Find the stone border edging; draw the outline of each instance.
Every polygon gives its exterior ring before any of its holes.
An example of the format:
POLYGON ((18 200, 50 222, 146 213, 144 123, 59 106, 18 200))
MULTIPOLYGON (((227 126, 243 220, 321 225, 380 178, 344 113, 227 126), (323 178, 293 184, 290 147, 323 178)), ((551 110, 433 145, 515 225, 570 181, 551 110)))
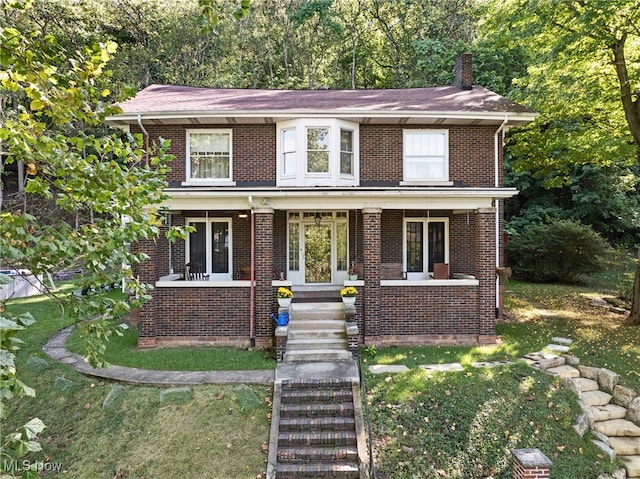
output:
POLYGON ((49 339, 42 349, 49 357, 61 363, 66 364, 78 372, 86 375, 128 383, 153 386, 219 384, 273 384, 275 377, 275 370, 206 371, 166 371, 142 369, 115 365, 111 365, 105 368, 94 368, 79 355, 66 350, 66 342, 72 333, 74 324, 59 331, 49 339))

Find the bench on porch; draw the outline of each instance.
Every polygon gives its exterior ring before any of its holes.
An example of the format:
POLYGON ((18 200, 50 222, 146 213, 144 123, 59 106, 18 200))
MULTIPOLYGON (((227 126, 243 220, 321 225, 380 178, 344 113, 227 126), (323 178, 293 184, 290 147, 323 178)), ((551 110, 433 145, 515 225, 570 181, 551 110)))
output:
POLYGON ((389 280, 406 279, 406 273, 403 269, 402 263, 381 263, 381 280, 389 280))

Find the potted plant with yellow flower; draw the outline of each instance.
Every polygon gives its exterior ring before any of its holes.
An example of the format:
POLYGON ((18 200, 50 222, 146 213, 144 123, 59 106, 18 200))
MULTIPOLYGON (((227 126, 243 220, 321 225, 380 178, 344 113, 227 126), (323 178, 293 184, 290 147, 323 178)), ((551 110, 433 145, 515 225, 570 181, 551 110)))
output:
POLYGON ((340 291, 343 303, 347 305, 354 305, 358 291, 354 286, 347 286, 340 291))
POLYGON ((280 307, 289 307, 289 306, 294 295, 293 295, 292 291, 287 288, 283 287, 279 287, 276 294, 277 296, 278 303, 280 307))

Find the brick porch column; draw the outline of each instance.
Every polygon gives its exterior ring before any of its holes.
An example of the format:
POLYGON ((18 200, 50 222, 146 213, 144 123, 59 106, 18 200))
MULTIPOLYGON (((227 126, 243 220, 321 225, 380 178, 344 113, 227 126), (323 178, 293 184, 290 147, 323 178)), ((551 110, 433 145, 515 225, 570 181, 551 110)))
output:
MULTIPOLYGON (((275 326, 273 321, 269 316, 272 311, 273 297, 272 281, 273 277, 273 234, 274 212, 272 206, 261 206, 254 211, 255 222, 255 328, 256 346, 263 346, 271 344, 273 333, 275 326)), ((286 244, 281 246, 286 248, 286 244)))
POLYGON ((538 449, 513 449, 511 452, 513 456, 513 479, 548 479, 550 476, 550 470, 552 466, 551 460, 538 449))
MULTIPOLYGON (((137 314, 137 325, 139 333, 138 348, 154 348, 157 344, 156 313, 156 303, 155 292, 151 290, 151 298, 147 301, 143 303, 137 314)), ((133 252, 138 253, 142 251, 146 252, 149 258, 135 266, 136 272, 139 277, 141 283, 154 284, 158 278, 157 271, 158 249, 158 242, 151 240, 143 240, 132 245, 133 252)))
POLYGON ((378 341, 383 333, 380 327, 381 322, 380 305, 380 294, 381 242, 381 208, 365 208, 362 210, 363 216, 363 270, 365 285, 365 292, 363 318, 364 330, 364 338, 365 344, 378 341))
POLYGON ((483 344, 495 343, 496 339, 495 324, 496 302, 496 279, 495 256, 496 247, 495 240, 495 208, 480 208, 476 211, 475 226, 475 274, 479 282, 478 309, 478 343, 483 344))

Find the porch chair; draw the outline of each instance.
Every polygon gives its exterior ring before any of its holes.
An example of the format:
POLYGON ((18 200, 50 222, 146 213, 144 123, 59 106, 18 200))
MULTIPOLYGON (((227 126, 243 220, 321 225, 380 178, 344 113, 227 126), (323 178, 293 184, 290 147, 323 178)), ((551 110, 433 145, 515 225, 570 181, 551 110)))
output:
POLYGON ((205 273, 205 271, 201 264, 196 262, 190 262, 185 265, 185 280, 198 281, 207 281, 209 277, 209 274, 205 273))

